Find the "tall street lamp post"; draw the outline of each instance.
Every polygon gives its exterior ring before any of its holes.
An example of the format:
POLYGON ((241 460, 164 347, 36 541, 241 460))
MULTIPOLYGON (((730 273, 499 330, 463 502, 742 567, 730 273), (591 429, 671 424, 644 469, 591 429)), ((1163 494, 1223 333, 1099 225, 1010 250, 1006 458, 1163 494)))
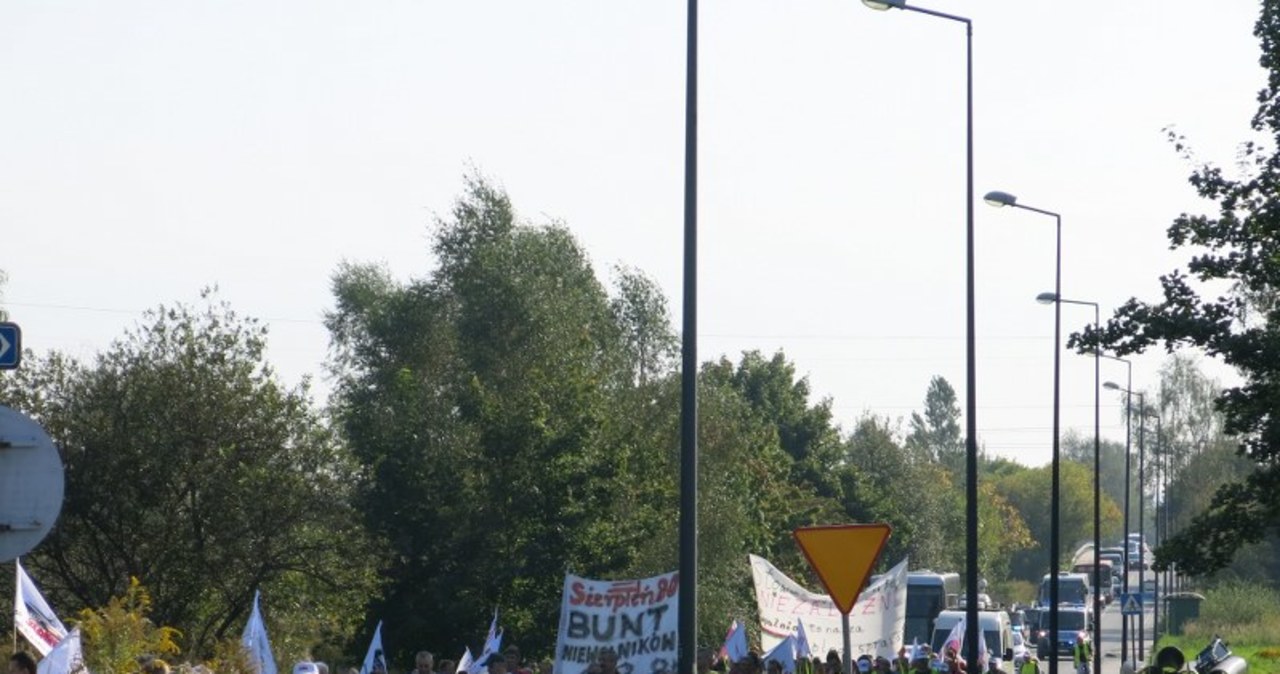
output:
MULTIPOLYGON (((1126 399, 1125 413, 1126 425, 1124 484, 1122 559, 1123 568, 1122 579, 1122 593, 1126 595, 1130 592, 1129 573, 1128 533, 1130 526, 1129 520, 1131 483, 1130 467, 1131 423, 1131 407, 1126 399)), ((1128 662, 1129 618, 1122 615, 1121 650, 1121 663, 1128 662)), ((1101 353, 1095 349, 1102 357, 1121 362, 1127 365, 1127 386, 1124 390, 1132 389, 1132 362, 1126 359, 1101 353)), ((1114 382, 1105 382, 1102 387, 1111 390, 1123 390, 1114 382)))
POLYGON ((681 674, 694 674, 697 625, 697 592, 698 564, 697 541, 698 522, 697 513, 698 466, 697 427, 697 84, 697 0, 688 0, 687 11, 685 135, 682 330, 680 493, 679 539, 679 604, 677 620, 677 671, 681 674))
MULTIPOLYGON (((1095 379, 1094 384, 1095 401, 1094 406, 1094 459, 1093 492, 1093 575, 1089 582, 1097 584, 1099 576, 1101 539, 1100 534, 1101 521, 1100 516, 1100 389, 1100 352, 1094 348, 1095 379)), ((1103 607, 1100 588, 1094 591, 1093 652, 1093 671, 1101 674, 1101 618, 1103 607)), ((1075 304, 1093 307, 1095 313, 1094 330, 1098 332, 1100 320, 1100 308, 1099 303, 1061 298, 1055 293, 1044 292, 1037 296, 1037 301, 1044 303, 1075 304)), ((1105 582, 1111 582, 1108 577, 1105 582)))
POLYGON ((893 8, 914 12, 964 24, 966 34, 966 183, 965 198, 966 220, 966 490, 966 620, 965 641, 969 674, 981 674, 977 645, 980 635, 978 607, 978 521, 976 391, 975 267, 974 246, 974 171, 972 22, 968 18, 908 5, 906 0, 862 0, 866 6, 881 11, 893 8))
MULTIPOLYGON (((1049 662, 1049 674, 1058 674, 1058 659, 1056 655, 1059 625, 1059 583, 1061 555, 1060 526, 1060 453, 1059 440, 1060 418, 1060 362, 1061 302, 1055 302, 1054 354, 1053 361, 1053 399, 1050 537, 1050 616, 1049 631, 1054 641, 1054 655, 1049 662)), ((1017 203, 1016 196, 1005 192, 991 191, 984 196, 985 202, 996 207, 1009 206, 1053 217, 1056 223, 1055 286, 1053 294, 1055 298, 1061 297, 1061 216, 1057 213, 1017 203)))
MULTIPOLYGON (((1132 396, 1137 396, 1140 402, 1139 413, 1140 426, 1139 441, 1139 540, 1137 547, 1139 559, 1139 579, 1138 590, 1142 592, 1143 570, 1146 561, 1143 554, 1141 536, 1142 490, 1141 486, 1143 458, 1143 416, 1145 412, 1145 393, 1132 391, 1130 380, 1130 388, 1124 388, 1113 382, 1104 382, 1104 388, 1120 391, 1126 393, 1126 426, 1128 430, 1132 396)), ((1128 582, 1129 551, 1133 548, 1128 537, 1128 523, 1129 495, 1132 490, 1129 478, 1128 438, 1126 442, 1125 519, 1125 539, 1124 543, 1125 555, 1125 594, 1129 593, 1128 582)), ((1139 614, 1138 629, 1136 636, 1137 641, 1133 651, 1134 661, 1141 659, 1143 640, 1142 630, 1144 626, 1143 615, 1139 614)), ((1126 642, 1122 642, 1122 662, 1127 662, 1126 642)), ((1122 625, 1126 631, 1128 627, 1128 618, 1122 618, 1122 625)))
MULTIPOLYGON (((1153 451, 1156 473, 1153 502, 1155 509, 1153 516, 1153 540, 1159 544, 1167 534, 1163 529, 1160 512, 1160 502, 1168 497, 1161 488, 1161 478, 1164 471, 1163 466, 1167 460, 1165 456, 1166 448, 1163 441, 1162 430, 1162 421, 1158 412, 1150 416, 1156 423, 1156 447, 1153 451)), ((1160 583, 1160 573, 1154 573, 1155 591, 1153 595, 1153 647, 1155 642, 1155 637, 1159 630, 1160 599, 1163 593, 1162 588, 1167 591, 1167 585, 1160 583)))

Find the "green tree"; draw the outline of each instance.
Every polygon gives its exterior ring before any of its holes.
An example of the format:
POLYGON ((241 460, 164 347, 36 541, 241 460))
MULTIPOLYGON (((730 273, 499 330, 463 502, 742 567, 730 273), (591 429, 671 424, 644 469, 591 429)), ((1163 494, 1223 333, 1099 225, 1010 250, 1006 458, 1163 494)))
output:
MULTIPOLYGON (((1280 361, 1280 303, 1276 302, 1280 265, 1280 147, 1280 1, 1264 0, 1254 31, 1262 46, 1261 64, 1268 72, 1267 84, 1258 94, 1259 107, 1252 120, 1253 131, 1269 135, 1272 143, 1247 142, 1237 162, 1239 178, 1212 164, 1201 164, 1188 179, 1198 195, 1217 204, 1217 215, 1180 214, 1167 232, 1174 249, 1187 249, 1191 256, 1185 271, 1175 270, 1161 278, 1164 299, 1154 302, 1129 299, 1097 335, 1091 329, 1072 337, 1071 344, 1086 351, 1100 344, 1120 354, 1141 352, 1160 343, 1169 351, 1186 346, 1196 347, 1236 368, 1244 381, 1219 393, 1217 407, 1224 417, 1224 430, 1239 441, 1241 452, 1255 462, 1257 468, 1244 479, 1220 488, 1209 507, 1156 552, 1158 568, 1175 562, 1183 571, 1197 575, 1224 567, 1241 546, 1259 541, 1280 524, 1280 414, 1280 371, 1273 365, 1280 361)), ((1184 138, 1172 137, 1177 150, 1189 154, 1184 138)))
MULTIPOLYGON (((1010 563, 1010 572, 1014 577, 1036 583, 1049 568, 1051 466, 1029 468, 997 478, 995 488, 1017 512, 1025 523, 1035 545, 1013 552, 1010 563)), ((1060 514, 1059 533, 1062 556, 1059 561, 1064 567, 1070 564, 1070 555, 1080 544, 1092 541, 1093 524, 1092 469, 1073 462, 1062 462, 1060 466, 1060 514)), ((1103 511, 1107 520, 1114 522, 1119 510, 1112 504, 1103 511)))
POLYGON ((562 225, 521 225, 506 194, 474 176, 447 221, 438 221, 434 249, 440 265, 432 275, 400 285, 376 266, 346 265, 333 277, 337 308, 328 318, 337 357, 337 412, 356 456, 367 470, 359 499, 368 523, 393 548, 386 596, 371 607, 371 615, 385 619, 388 648, 403 655, 427 642, 460 651, 468 639, 482 634, 493 606, 501 608, 507 637, 533 652, 548 652, 564 571, 604 578, 634 567, 657 516, 645 508, 668 492, 669 483, 636 470, 656 464, 654 442, 670 443, 665 416, 653 413, 673 341, 657 288, 637 273, 622 274, 619 296, 611 301, 578 243, 562 225))
MULTIPOLYGON (((1101 535, 1104 547, 1110 545, 1109 541, 1122 540, 1124 494, 1126 489, 1125 474, 1125 444, 1104 439, 1099 443, 1100 467, 1098 473, 1102 492, 1101 499, 1102 524, 1101 535)), ((1094 471, 1094 439, 1069 430, 1060 440, 1061 460, 1083 466, 1092 475, 1094 471)), ((1138 473, 1137 451, 1135 446, 1132 457, 1130 494, 1132 507, 1136 518, 1137 498, 1136 482, 1138 473)))
POLYGON ((950 473, 931 461, 899 445, 893 425, 886 419, 869 415, 860 419, 846 445, 846 464, 839 473, 842 478, 845 510, 852 521, 889 523, 893 530, 882 557, 882 563, 894 564, 904 556, 911 558, 911 568, 958 569, 963 558, 963 545, 947 532, 964 531, 963 494, 954 484, 950 473))
POLYGON ((224 304, 211 301, 200 311, 183 306, 158 309, 88 366, 58 353, 28 360, 22 369, 0 381, 6 401, 40 420, 60 447, 66 467, 66 498, 57 527, 26 562, 59 607, 100 606, 130 591, 132 577, 148 585, 155 622, 179 628, 191 654, 205 655, 215 642, 242 629, 255 591, 261 588, 278 626, 274 633, 282 656, 299 655, 319 641, 344 640, 355 627, 351 610, 377 588, 370 546, 349 503, 350 458, 311 408, 305 386, 290 390, 280 384, 263 358, 267 330, 255 321, 239 317, 224 304))
POLYGON ((923 415, 913 411, 910 421, 910 432, 907 438, 907 447, 939 462, 960 480, 965 474, 965 442, 960 429, 961 412, 954 389, 944 377, 936 376, 931 379, 926 395, 923 415))

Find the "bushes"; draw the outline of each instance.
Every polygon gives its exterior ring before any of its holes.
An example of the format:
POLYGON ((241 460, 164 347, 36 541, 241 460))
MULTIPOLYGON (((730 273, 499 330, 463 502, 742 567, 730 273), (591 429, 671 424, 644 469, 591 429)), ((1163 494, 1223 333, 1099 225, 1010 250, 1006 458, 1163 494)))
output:
POLYGON ((1220 636, 1232 646, 1275 646, 1280 643, 1280 593, 1265 585, 1246 583, 1231 583, 1207 591, 1197 620, 1188 623, 1185 627, 1185 634, 1190 640, 1207 642, 1215 635, 1220 636))

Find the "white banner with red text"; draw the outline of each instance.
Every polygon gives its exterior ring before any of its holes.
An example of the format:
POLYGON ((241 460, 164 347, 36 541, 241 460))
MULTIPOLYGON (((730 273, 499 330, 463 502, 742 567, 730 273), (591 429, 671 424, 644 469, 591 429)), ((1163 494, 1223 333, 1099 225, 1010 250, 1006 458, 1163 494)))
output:
MULTIPOLYGON (((809 591, 784 574, 766 560, 749 554, 761 624, 762 648, 767 652, 784 639, 796 633, 798 620, 802 620, 813 655, 823 657, 831 648, 843 654, 843 642, 840 612, 828 595, 809 591)), ((906 610, 907 562, 906 558, 887 573, 876 577, 863 589, 849 617, 852 649, 855 657, 861 654, 879 655, 892 659, 902 646, 906 610)))

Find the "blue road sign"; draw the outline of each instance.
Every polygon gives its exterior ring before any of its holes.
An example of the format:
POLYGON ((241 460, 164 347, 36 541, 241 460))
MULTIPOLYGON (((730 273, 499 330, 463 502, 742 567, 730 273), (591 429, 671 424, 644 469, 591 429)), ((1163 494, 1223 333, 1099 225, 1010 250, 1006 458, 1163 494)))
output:
POLYGON ((6 322, 0 322, 0 369, 15 369, 19 366, 21 358, 21 329, 16 323, 6 322))
POLYGON ((1123 594, 1120 595, 1120 602, 1122 615, 1140 615, 1143 610, 1143 605, 1141 593, 1133 593, 1123 594))

